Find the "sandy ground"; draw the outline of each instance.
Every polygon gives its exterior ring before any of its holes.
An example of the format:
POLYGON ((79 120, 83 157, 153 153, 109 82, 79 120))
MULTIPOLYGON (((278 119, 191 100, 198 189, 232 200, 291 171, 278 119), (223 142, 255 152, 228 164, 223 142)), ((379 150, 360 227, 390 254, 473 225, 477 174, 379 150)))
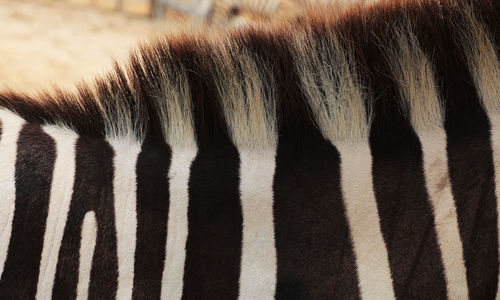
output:
POLYGON ((114 58, 120 61, 124 60, 129 52, 140 41, 148 40, 153 36, 176 30, 182 25, 178 23, 155 22, 145 18, 130 17, 121 13, 99 11, 95 8, 78 6, 59 2, 42 2, 34 0, 0 0, 0 90, 10 88, 29 93, 55 85, 65 88, 72 88, 74 83, 82 79, 88 79, 109 69, 112 64, 114 58))

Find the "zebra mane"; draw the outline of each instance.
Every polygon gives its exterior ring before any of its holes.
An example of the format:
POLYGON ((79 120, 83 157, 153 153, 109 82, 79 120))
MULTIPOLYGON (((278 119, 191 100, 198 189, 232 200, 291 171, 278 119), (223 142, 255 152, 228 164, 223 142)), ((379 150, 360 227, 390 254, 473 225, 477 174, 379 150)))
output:
POLYGON ((500 112, 500 64, 498 60, 500 33, 500 3, 492 0, 463 1, 453 0, 413 0, 409 1, 386 1, 364 6, 354 6, 342 11, 316 8, 297 18, 266 26, 247 27, 225 32, 200 32, 169 36, 139 47, 125 66, 116 64, 113 71, 89 84, 78 84, 77 92, 53 91, 32 97, 12 92, 0 93, 0 106, 9 109, 35 124, 59 124, 73 129, 83 136, 114 137, 127 137, 140 140, 160 137, 171 145, 185 147, 195 144, 202 145, 229 138, 240 147, 274 147, 279 137, 306 139, 322 136, 336 143, 368 138, 370 130, 383 131, 397 127, 397 121, 410 122, 418 130, 431 130, 435 126, 444 126, 444 119, 454 116, 454 110, 465 109, 500 112), (462 95, 463 85, 474 85, 478 95, 462 95), (441 85, 442 74, 456 79, 453 84, 441 85))

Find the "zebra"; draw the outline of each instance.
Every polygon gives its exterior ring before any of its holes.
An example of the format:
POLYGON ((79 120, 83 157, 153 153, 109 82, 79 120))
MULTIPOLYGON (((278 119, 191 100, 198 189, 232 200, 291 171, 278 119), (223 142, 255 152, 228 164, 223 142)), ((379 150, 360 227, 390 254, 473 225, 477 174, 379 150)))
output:
POLYGON ((79 84, 75 92, 56 90, 29 96, 8 90, 0 93, 0 299, 272 299, 415 299, 498 299, 499 248, 500 120, 499 2, 491 0, 411 0, 380 2, 339 11, 312 10, 304 17, 263 27, 246 27, 213 34, 191 33, 169 36, 141 45, 128 62, 87 84, 79 84))
POLYGON ((273 20, 284 18, 291 18, 295 16, 300 16, 303 10, 301 3, 290 0, 214 0, 207 16, 207 23, 211 25, 236 27, 245 26, 251 24, 268 23, 273 20))

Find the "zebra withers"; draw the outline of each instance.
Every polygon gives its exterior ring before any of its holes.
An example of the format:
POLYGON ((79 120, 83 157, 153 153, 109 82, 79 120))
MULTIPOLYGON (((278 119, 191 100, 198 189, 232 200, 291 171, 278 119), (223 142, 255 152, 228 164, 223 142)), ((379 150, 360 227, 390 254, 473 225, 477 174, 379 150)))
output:
POLYGON ((283 299, 362 298, 366 299, 413 298, 491 299, 497 297, 499 265, 498 208, 500 65, 499 59, 500 5, 494 1, 416 0, 403 3, 396 1, 351 8, 341 13, 323 10, 267 28, 246 28, 214 35, 192 34, 170 37, 141 47, 126 64, 72 93, 58 91, 33 97, 12 93, 0 93, 0 218, 3 230, 0 239, 0 295, 2 299, 144 298, 283 299))

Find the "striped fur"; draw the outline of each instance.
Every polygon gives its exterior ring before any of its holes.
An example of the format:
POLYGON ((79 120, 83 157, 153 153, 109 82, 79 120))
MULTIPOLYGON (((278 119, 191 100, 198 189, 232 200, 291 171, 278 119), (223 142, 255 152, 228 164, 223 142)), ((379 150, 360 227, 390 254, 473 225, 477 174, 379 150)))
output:
POLYGON ((0 93, 0 211, 2 230, 0 237, 0 299, 113 299, 177 299, 182 298, 240 299, 395 299, 491 299, 499 296, 499 265, 500 79, 500 6, 493 0, 461 1, 412 0, 383 2, 336 11, 315 8, 302 18, 279 22, 267 28, 246 28, 228 32, 185 34, 142 45, 124 68, 116 64, 115 70, 91 84, 80 84, 77 94, 57 91, 33 97, 8 92, 0 93))

